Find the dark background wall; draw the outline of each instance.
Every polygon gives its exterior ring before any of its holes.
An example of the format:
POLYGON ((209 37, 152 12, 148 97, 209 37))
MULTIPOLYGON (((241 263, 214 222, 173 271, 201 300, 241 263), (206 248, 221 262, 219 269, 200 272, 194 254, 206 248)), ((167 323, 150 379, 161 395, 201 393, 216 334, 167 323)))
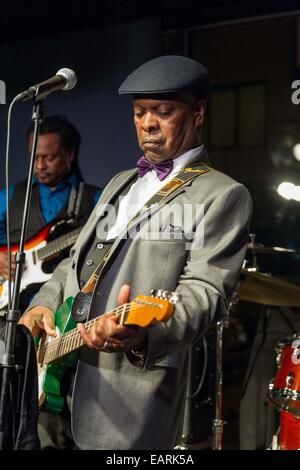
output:
MULTIPOLYGON (((209 28, 195 29, 189 33, 190 55, 203 61, 210 71, 212 78, 212 98, 217 90, 230 90, 234 95, 235 103, 232 117, 230 106, 215 107, 211 99, 209 109, 213 114, 208 115, 207 130, 207 138, 213 163, 219 168, 245 184, 251 192, 254 203, 254 214, 252 226, 260 243, 300 248, 298 233, 300 222, 300 202, 283 199, 277 192, 278 185, 285 180, 300 186, 300 163, 296 161, 293 155, 293 145, 300 141, 300 105, 293 104, 291 98, 293 91, 291 87, 293 80, 300 78, 299 59, 300 49, 298 45, 300 36, 299 20, 295 14, 290 16, 258 18, 254 21, 240 21, 209 28), (232 118, 235 134, 230 146, 215 145, 210 133, 217 115, 221 125, 224 129, 232 118), (265 96, 261 99, 250 91, 256 86, 260 86, 265 96), (243 94, 243 102, 241 106, 240 91, 247 88, 249 95, 243 94)), ((294 259, 288 269, 290 274, 299 269, 299 263, 294 259)), ((270 271, 275 272, 273 265, 270 271)))
MULTIPOLYGON (((266 14, 253 17, 242 17, 201 25, 199 16, 198 23, 181 28, 174 27, 163 31, 164 52, 186 54, 204 63, 210 71, 212 83, 204 134, 213 166, 230 175, 246 185, 252 196, 254 204, 254 211, 251 229, 256 235, 256 240, 261 243, 300 249, 300 205, 299 201, 283 199, 276 190, 281 182, 288 181, 300 187, 300 163, 293 157, 293 146, 300 141, 300 105, 292 103, 292 82, 300 79, 300 19, 299 12, 282 12, 282 14, 266 14)), ((275 254, 271 255, 259 255, 259 263, 262 270, 286 277, 298 282, 300 269, 299 255, 275 254)))

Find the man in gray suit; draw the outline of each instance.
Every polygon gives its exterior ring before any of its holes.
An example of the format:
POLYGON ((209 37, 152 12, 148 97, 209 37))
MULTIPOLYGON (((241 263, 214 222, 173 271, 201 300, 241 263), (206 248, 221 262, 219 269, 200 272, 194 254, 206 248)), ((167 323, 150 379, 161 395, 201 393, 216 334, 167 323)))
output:
POLYGON ((35 335, 44 329, 49 336, 55 336, 53 313, 68 296, 75 296, 91 277, 100 260, 109 252, 109 257, 95 284, 88 316, 90 320, 140 294, 149 295, 152 289, 175 291, 179 297, 173 315, 166 323, 160 322, 149 328, 136 328, 121 326, 113 313, 105 313, 88 331, 82 324, 78 327, 85 344, 80 351, 73 388, 71 409, 72 421, 72 436, 78 449, 169 449, 175 446, 181 436, 187 377, 188 348, 214 323, 228 314, 228 304, 237 281, 246 250, 248 225, 252 206, 250 196, 244 186, 207 165, 208 158, 200 139, 200 131, 203 124, 209 84, 208 73, 205 67, 191 59, 179 56, 162 56, 144 64, 132 73, 120 87, 119 94, 133 94, 133 112, 139 145, 144 154, 138 161, 138 168, 118 173, 107 186, 72 250, 70 258, 59 265, 52 278, 40 291, 21 320, 35 335), (106 218, 109 205, 116 213, 116 217, 106 218))

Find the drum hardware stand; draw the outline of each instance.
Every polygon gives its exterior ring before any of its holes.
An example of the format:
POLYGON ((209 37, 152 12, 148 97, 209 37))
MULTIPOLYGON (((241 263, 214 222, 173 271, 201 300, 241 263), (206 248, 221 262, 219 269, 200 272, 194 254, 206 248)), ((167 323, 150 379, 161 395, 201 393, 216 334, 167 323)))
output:
MULTIPOLYGON (((181 440, 179 444, 174 448, 180 450, 186 450, 190 448, 189 443, 193 441, 194 435, 192 429, 192 411, 193 405, 192 400, 197 396, 201 389, 203 385, 207 368, 208 360, 208 355, 206 342, 203 336, 204 358, 203 369, 201 377, 195 391, 192 390, 193 384, 192 385, 193 362, 193 349, 191 346, 188 351, 188 378, 186 394, 185 403, 183 428, 181 440)), ((209 442, 208 440, 204 442, 208 448, 209 442)))
MULTIPOLYGON (((216 323, 216 332, 215 349, 216 353, 215 372, 215 417, 212 424, 212 450, 222 450, 223 427, 226 423, 222 418, 223 390, 223 330, 229 326, 230 320, 228 317, 216 323)), ((189 449, 188 443, 192 435, 191 425, 192 403, 192 348, 189 348, 188 367, 188 382, 186 396, 184 415, 184 420, 182 438, 179 444, 174 448, 180 450, 185 450, 189 449)), ((230 312, 239 301, 239 297, 237 292, 234 292, 228 310, 230 312)))
POLYGON ((227 424, 223 419, 222 413, 223 397, 223 330, 228 327, 230 323, 230 319, 229 315, 236 307, 239 302, 239 296, 237 291, 234 291, 231 300, 229 304, 228 312, 228 316, 221 321, 217 322, 216 337, 216 366, 215 389, 215 417, 213 421, 212 430, 213 439, 212 442, 212 450, 222 450, 223 432, 224 424, 227 424))
POLYGON ((230 322, 229 318, 226 318, 221 321, 217 322, 216 337, 216 366, 215 389, 215 417, 213 421, 212 430, 213 439, 212 440, 212 450, 221 450, 222 448, 223 428, 226 423, 222 418, 223 390, 223 329, 228 327, 230 322))
POLYGON ((277 433, 272 436, 272 440, 270 446, 265 450, 280 450, 279 444, 278 441, 278 437, 280 429, 281 428, 278 428, 277 433))
MULTIPOLYGON (((188 378, 186 394, 185 399, 184 414, 183 427, 181 439, 180 443, 174 449, 185 450, 190 449, 189 443, 193 442, 195 436, 194 436, 192 428, 192 421, 193 399, 197 396, 201 389, 203 385, 208 361, 207 354, 207 346, 205 340, 203 336, 204 345, 203 343, 204 351, 204 362, 202 374, 198 384, 195 391, 193 391, 193 385, 192 378, 194 365, 193 360, 193 347, 191 346, 188 351, 188 378)), ((205 441, 205 447, 209 447, 209 440, 205 441)))
POLYGON ((191 427, 192 419, 192 347, 190 347, 188 351, 188 378, 186 394, 185 402, 183 427, 182 436, 180 443, 174 448, 180 450, 185 450, 189 449, 188 443, 190 442, 192 435, 192 425, 191 427))
POLYGON ((255 271, 259 271, 259 269, 257 259, 257 255, 255 251, 252 249, 254 248, 256 235, 254 233, 250 233, 249 236, 250 240, 249 247, 251 249, 252 255, 252 267, 248 270, 255 271))

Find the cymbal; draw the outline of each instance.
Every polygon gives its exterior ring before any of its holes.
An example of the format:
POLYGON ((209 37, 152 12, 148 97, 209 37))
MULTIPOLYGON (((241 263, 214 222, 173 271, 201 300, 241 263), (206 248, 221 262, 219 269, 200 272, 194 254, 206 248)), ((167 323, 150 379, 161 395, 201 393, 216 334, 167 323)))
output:
POLYGON ((246 301, 258 303, 271 306, 292 307, 300 306, 300 287, 291 283, 263 273, 250 271, 246 269, 242 269, 238 290, 239 298, 246 301))
POLYGON ((285 253, 299 253, 300 251, 298 250, 275 246, 273 247, 266 246, 260 243, 255 243, 251 242, 249 243, 248 244, 248 249, 252 251, 254 253, 264 254, 285 253))

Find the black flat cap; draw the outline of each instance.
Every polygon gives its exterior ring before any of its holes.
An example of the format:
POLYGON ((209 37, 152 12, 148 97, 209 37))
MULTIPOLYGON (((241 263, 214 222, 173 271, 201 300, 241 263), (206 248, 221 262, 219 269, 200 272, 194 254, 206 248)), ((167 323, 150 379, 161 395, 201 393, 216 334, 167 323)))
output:
POLYGON ((165 55, 146 62, 129 75, 119 88, 119 94, 134 94, 132 95, 147 94, 174 93, 182 91, 187 91, 192 93, 198 98, 207 98, 209 86, 209 77, 207 69, 200 63, 188 57, 173 55, 165 55))

